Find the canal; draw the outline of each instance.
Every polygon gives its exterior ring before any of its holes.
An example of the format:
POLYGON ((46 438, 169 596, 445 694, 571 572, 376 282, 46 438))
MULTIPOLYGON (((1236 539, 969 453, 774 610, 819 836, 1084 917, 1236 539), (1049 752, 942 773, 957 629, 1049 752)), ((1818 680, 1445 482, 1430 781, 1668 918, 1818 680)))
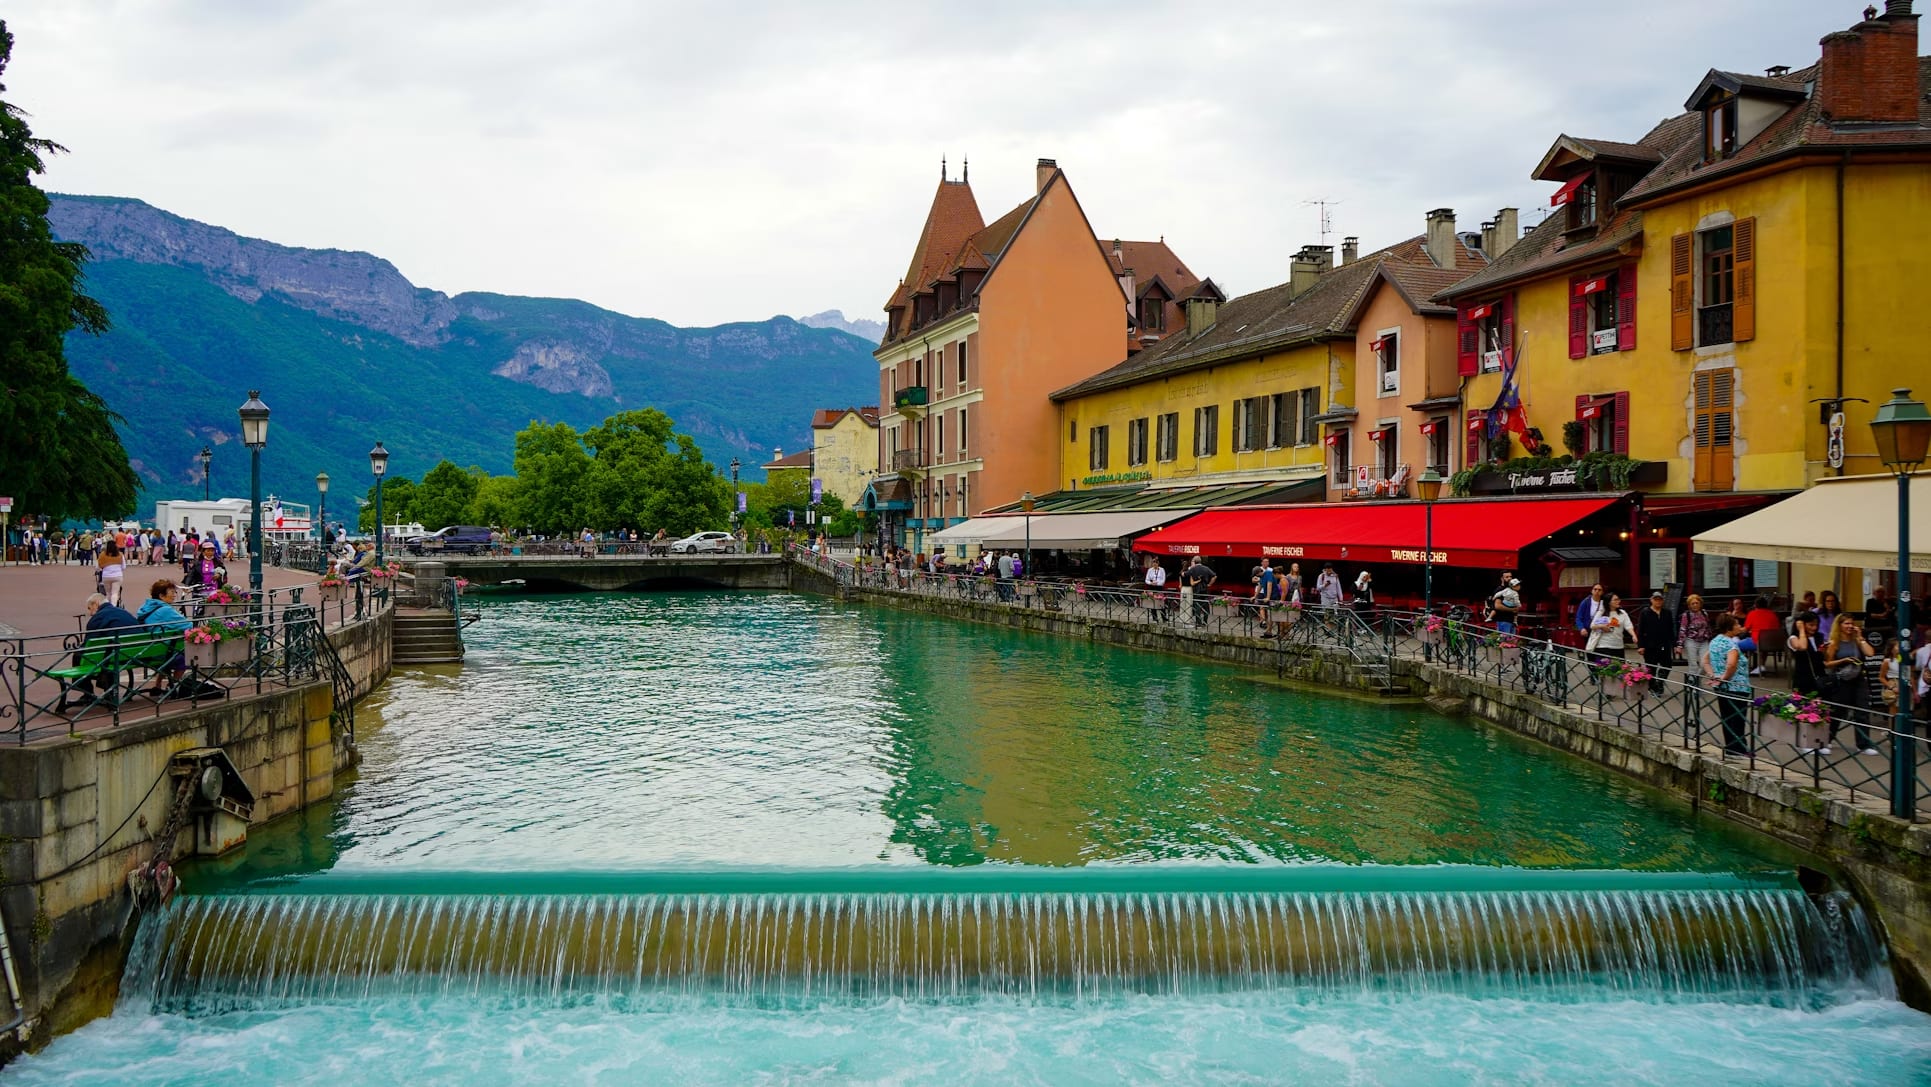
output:
POLYGON ((1335 697, 1232 668, 781 593, 494 598, 461 666, 398 672, 360 714, 363 763, 333 804, 255 831, 245 856, 187 871, 187 894, 141 929, 118 1011, 8 1068, 0 1083, 335 1082, 344 1077, 431 1082, 735 1082, 757 1078, 926 1082, 1341 1081, 1418 1083, 1624 1081, 1931 1083, 1931 1019, 1897 1003, 1860 912, 1847 900, 1806 898, 1791 877, 1799 858, 1592 767, 1426 707, 1335 697))

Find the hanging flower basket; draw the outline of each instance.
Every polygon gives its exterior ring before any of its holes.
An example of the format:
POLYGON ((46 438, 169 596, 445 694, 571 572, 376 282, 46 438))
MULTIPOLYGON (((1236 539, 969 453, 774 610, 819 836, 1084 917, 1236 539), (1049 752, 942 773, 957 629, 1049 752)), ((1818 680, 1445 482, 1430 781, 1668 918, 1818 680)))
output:
POLYGON ((324 578, 318 585, 319 599, 325 604, 333 603, 341 600, 346 595, 347 583, 339 578, 324 578))
POLYGON ((1656 677, 1651 672, 1639 666, 1632 666, 1623 671, 1620 677, 1622 684, 1622 693, 1624 698, 1632 700, 1641 700, 1649 693, 1651 681, 1656 677))

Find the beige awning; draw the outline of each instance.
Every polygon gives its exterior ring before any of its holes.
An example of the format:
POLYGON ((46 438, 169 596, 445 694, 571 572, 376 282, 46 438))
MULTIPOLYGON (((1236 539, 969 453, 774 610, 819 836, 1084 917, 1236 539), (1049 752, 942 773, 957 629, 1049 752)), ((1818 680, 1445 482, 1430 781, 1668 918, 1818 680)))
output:
MULTIPOLYGON (((1056 514, 1034 514, 1030 519, 1030 546, 1035 549, 1054 550, 1085 550, 1121 548, 1129 545, 1132 538, 1153 528, 1192 515, 1192 510, 1129 511, 1056 514)), ((1000 523, 996 532, 983 536, 979 542, 1004 548, 1019 548, 1027 545, 1028 527, 1024 516, 1003 515, 993 519, 1000 523)))
MULTIPOLYGON (((1897 481, 1893 475, 1830 478, 1797 495, 1693 537, 1695 549, 1704 554, 1825 566, 1870 569, 1896 569, 1898 554, 1897 481)), ((1918 472, 1911 478, 1910 564, 1912 571, 1931 573, 1931 472, 1918 472)))
POLYGON ((931 534, 927 539, 930 544, 935 546, 978 545, 990 535, 1002 531, 1015 519, 1003 516, 973 518, 948 527, 931 534))

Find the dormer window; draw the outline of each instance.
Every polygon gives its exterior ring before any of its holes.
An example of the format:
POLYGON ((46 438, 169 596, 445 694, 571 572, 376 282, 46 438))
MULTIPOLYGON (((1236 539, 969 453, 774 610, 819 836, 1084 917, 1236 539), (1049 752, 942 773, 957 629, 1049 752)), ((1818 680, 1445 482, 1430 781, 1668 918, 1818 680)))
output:
POLYGON ((1148 296, 1139 300, 1138 326, 1144 332, 1164 332, 1165 305, 1163 300, 1156 296, 1148 296))
POLYGON ((1738 103, 1735 95, 1723 94, 1713 94, 1704 109, 1705 123, 1705 162, 1714 162, 1730 158, 1738 148, 1738 103))
POLYGON ((1595 174, 1583 173, 1567 181, 1551 198, 1551 206, 1565 208, 1565 232, 1594 227, 1598 224, 1599 204, 1595 174))

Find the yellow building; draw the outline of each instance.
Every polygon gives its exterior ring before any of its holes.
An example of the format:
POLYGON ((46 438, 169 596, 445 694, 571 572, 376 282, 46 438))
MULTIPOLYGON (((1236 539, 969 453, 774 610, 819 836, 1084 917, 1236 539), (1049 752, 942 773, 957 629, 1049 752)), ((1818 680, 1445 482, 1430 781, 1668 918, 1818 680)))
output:
POLYGON ((838 496, 849 510, 859 505, 867 488, 878 471, 878 440, 879 410, 877 405, 839 409, 821 409, 814 414, 812 462, 814 475, 821 480, 824 493, 838 496))
POLYGON ((1454 232, 1452 212, 1431 213, 1431 233, 1358 258, 1351 237, 1336 268, 1331 247, 1305 246, 1291 261, 1289 282, 1226 302, 1208 281, 1185 300, 1185 330, 1093 377, 1052 394, 1059 408, 1060 477, 1067 491, 1133 483, 1155 488, 1206 487, 1252 483, 1305 483, 1297 495, 1268 495, 1320 500, 1327 491, 1364 493, 1376 482, 1411 478, 1437 454, 1432 435, 1454 414, 1453 313, 1429 301, 1432 293, 1483 266, 1481 254, 1454 232), (1370 487, 1357 487, 1364 467, 1370 487))
MULTIPOLYGON (((1756 76, 1711 70, 1690 92, 1685 110, 1632 143, 1561 136, 1532 175, 1556 185, 1553 214, 1483 271, 1439 295, 1459 313, 1458 370, 1465 380, 1467 455, 1523 455, 1524 424, 1558 454, 1565 446, 1657 464, 1635 482, 1658 495, 1694 496, 1645 502, 1652 519, 1637 528, 1651 551, 1671 552, 1640 570, 1632 546, 1629 577, 1649 583, 1684 579, 1690 525, 1669 521, 1668 510, 1711 512, 1719 495, 1773 495, 1801 489, 1825 475, 1878 471, 1867 422, 1893 386, 1930 374, 1931 311, 1914 294, 1931 270, 1931 62, 1918 56, 1918 25, 1908 0, 1892 0, 1884 14, 1824 38, 1818 64, 1756 76), (1484 448, 1512 428, 1506 450, 1484 448)), ((1794 587, 1763 566, 1712 559, 1687 571, 1691 587, 1737 591, 1794 587)), ((1861 585, 1832 584, 1835 572, 1798 570, 1796 589, 1830 587, 1861 598, 1861 585)))

